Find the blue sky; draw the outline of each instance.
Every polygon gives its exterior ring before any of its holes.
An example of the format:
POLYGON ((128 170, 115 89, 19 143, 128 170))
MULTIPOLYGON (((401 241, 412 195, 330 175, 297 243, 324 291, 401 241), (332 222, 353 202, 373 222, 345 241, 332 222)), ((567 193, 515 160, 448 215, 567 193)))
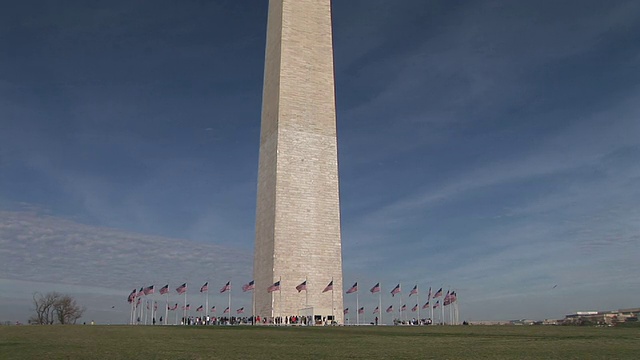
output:
MULTIPOLYGON (((558 318, 577 310, 600 310, 638 306, 640 255, 640 3, 633 1, 495 1, 351 0, 333 2, 334 32, 345 285, 361 283, 360 304, 372 309, 378 300, 364 291, 380 280, 387 304, 392 304, 388 291, 401 281, 406 294, 413 285, 458 290, 462 319, 558 318)), ((230 279, 235 285, 233 307, 250 306, 250 297, 237 289, 251 277, 267 1, 218 1, 180 2, 60 2, 54 5, 25 1, 8 5, 0 14, 0 265, 0 320, 27 320, 31 293, 50 289, 74 293, 88 308, 87 317, 103 322, 127 321, 125 297, 134 286, 189 283, 196 303, 196 288, 208 280, 215 290, 230 279)), ((355 308, 353 296, 347 294, 345 306, 355 308)))

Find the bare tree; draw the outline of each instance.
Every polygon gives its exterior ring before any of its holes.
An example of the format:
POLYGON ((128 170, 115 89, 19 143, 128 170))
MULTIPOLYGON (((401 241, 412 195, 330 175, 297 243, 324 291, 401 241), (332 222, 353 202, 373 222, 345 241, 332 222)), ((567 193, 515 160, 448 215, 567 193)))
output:
POLYGON ((55 311, 57 319, 60 324, 75 324, 77 320, 81 317, 86 309, 79 306, 74 298, 68 295, 64 295, 58 299, 55 305, 55 311))
POLYGON ((57 322, 61 324, 75 324, 77 320, 81 317, 86 309, 79 306, 74 298, 69 295, 63 295, 56 292, 51 292, 46 294, 34 293, 33 298, 35 315, 30 318, 30 324, 49 325, 57 322))
POLYGON ((55 305, 61 295, 56 292, 51 292, 44 295, 39 293, 34 293, 33 297, 33 301, 35 308, 35 315, 29 320, 33 324, 44 325, 53 324, 55 319, 55 305))

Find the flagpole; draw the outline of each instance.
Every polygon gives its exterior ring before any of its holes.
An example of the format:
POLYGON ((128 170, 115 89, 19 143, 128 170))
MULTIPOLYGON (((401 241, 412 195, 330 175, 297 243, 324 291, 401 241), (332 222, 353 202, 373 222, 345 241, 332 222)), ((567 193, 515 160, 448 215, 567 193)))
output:
POLYGON ((356 325, 358 325, 360 324, 359 317, 359 308, 360 310, 359 303, 359 292, 357 288, 356 293, 356 313, 357 317, 356 321, 356 325))
POLYGON ((457 298, 457 292, 456 294, 456 302, 455 300, 456 308, 456 319, 458 325, 459 323, 459 310, 457 298))
POLYGON ((454 315, 455 315, 454 313, 452 304, 450 302, 449 314, 450 312, 450 325, 454 325, 454 315))
POLYGON ((399 310, 400 314, 399 315, 400 321, 402 324, 402 304, 403 300, 402 298, 403 296, 401 283, 399 283, 400 296, 399 297, 400 304, 399 305, 399 310))
POLYGON ((449 317, 448 315, 449 320, 449 324, 452 325, 453 323, 453 318, 452 307, 451 300, 449 300, 449 309, 448 307, 449 313, 449 317))
POLYGON ((453 322, 453 316, 455 315, 453 311, 453 305, 450 301, 449 306, 449 325, 456 325, 453 322))
MULTIPOLYGON (((444 315, 444 300, 443 302, 442 304, 441 302, 441 311, 442 319, 441 317, 442 325, 445 325, 444 315)), ((444 299, 443 297, 443 301, 444 299)))
POLYGON ((186 310, 187 316, 186 314, 186 319, 185 323, 188 325, 190 324, 190 305, 189 303, 186 310))
POLYGON ((207 281, 206 298, 205 304, 206 308, 205 312, 205 316, 208 317, 209 313, 209 292, 208 281, 207 281))
MULTIPOLYGON (((449 321, 449 325, 451 325, 453 324, 453 320, 452 315, 453 315, 452 310, 451 296, 450 294, 449 303, 449 309, 448 307, 449 313, 449 317, 448 315, 449 321)), ((449 291, 450 293, 450 290, 449 291)))
POLYGON ((453 303, 455 311, 453 320, 455 321, 456 325, 460 325, 458 323, 458 294, 456 294, 455 299, 454 297, 453 303))
POLYGON ((433 312, 433 304, 430 303, 431 298, 431 286, 429 291, 428 298, 429 305, 430 315, 430 320, 432 321, 432 325, 434 323, 433 312))
POLYGON ((187 291, 185 291, 184 294, 184 300, 183 317, 183 325, 187 325, 187 291))
POLYGON ((279 317, 278 325, 281 325, 282 321, 282 290, 281 292, 282 286, 281 281, 281 277, 280 275, 279 280, 280 288, 278 289, 279 295, 278 313, 279 317))
POLYGON ((451 302, 453 311, 454 311, 453 316, 453 321, 454 325, 457 325, 457 310, 455 306, 456 301, 455 300, 451 302))
POLYGON ((422 324, 421 323, 420 312, 420 308, 419 293, 419 289, 417 284, 416 286, 416 301, 418 306, 417 307, 418 325, 422 324))
POLYGON ((308 293, 307 289, 308 283, 307 284, 308 279, 309 278, 305 277, 305 306, 309 307, 308 306, 308 293))
POLYGON ((229 280, 228 298, 229 317, 229 324, 231 324, 231 317, 232 315, 231 310, 231 283, 229 280))
POLYGON ((255 281, 254 283, 254 289, 250 290, 252 291, 252 325, 256 325, 255 305, 255 281))
POLYGON ((335 321, 335 315, 334 310, 335 306, 334 301, 334 291, 333 280, 333 276, 331 282, 332 286, 332 290, 331 288, 332 294, 332 322, 335 321))
MULTIPOLYGON (((430 318, 432 322, 432 325, 434 321, 433 314, 433 308, 432 306, 434 305, 430 304, 429 303, 430 313, 430 318)), ((430 300, 429 301, 430 303, 430 300)))
POLYGON ((379 324, 382 325, 383 323, 383 312, 381 299, 382 297, 382 287, 380 282, 379 284, 380 288, 379 295, 379 315, 380 319, 379 324))
POLYGON ((275 320, 275 293, 274 295, 272 290, 269 294, 270 294, 271 302, 271 318, 275 320))
MULTIPOLYGON (((365 312, 363 308, 363 323, 366 324, 366 310, 365 312)), ((360 310, 361 309, 358 309, 358 313, 360 310)))
POLYGON ((168 316, 169 298, 169 294, 170 292, 167 284, 166 300, 165 317, 164 325, 168 325, 168 316))

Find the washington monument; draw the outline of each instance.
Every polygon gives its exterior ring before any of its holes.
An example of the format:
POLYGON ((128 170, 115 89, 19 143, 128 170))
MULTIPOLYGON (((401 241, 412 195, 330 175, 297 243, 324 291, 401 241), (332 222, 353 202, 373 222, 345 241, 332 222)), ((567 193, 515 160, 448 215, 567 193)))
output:
POLYGON ((269 0, 269 6, 259 159, 254 270, 256 315, 263 317, 301 315, 308 316, 313 315, 316 320, 330 321, 331 317, 339 323, 343 323, 342 263, 339 193, 331 6, 331 0, 269 0), (280 291, 267 292, 268 288, 280 280, 280 291), (297 291, 296 287, 306 281, 306 290, 297 291), (323 291, 332 282, 333 290, 323 291))

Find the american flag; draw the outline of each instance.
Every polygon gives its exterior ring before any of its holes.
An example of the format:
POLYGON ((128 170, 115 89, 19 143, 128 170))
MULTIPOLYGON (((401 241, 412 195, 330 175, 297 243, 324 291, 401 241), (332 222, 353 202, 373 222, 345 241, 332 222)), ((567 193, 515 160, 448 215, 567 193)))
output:
POLYGON ((137 306, 141 305, 141 299, 139 296, 138 299, 136 303, 136 307, 137 306))
POLYGON ((190 310, 190 304, 185 305, 187 306, 183 306, 183 310, 190 310))
POLYGON ((379 313, 380 311, 379 307, 376 307, 373 312, 373 314, 379 313))
POLYGON ((350 294, 358 291, 358 283, 356 282, 351 288, 346 291, 347 294, 350 294))
POLYGON ((177 310, 178 308, 178 303, 175 303, 175 304, 171 310, 177 310))
POLYGON ((418 293, 418 287, 416 284, 413 289, 410 291, 409 296, 410 297, 412 295, 417 295, 418 293))
POLYGON ((155 312, 158 308, 158 306, 157 302, 154 301, 154 310, 155 312))
POLYGON ((276 291, 280 291, 280 281, 277 281, 266 290, 270 293, 276 291))
POLYGON ((211 312, 214 313, 216 312, 216 308, 214 305, 211 309, 211 312))
POLYGON ((349 312, 349 308, 345 308, 343 311, 344 314, 348 314, 349 312))
POLYGON ((433 307, 435 309, 439 307, 440 305, 438 300, 433 307))
POLYGON ((406 305, 405 303, 404 306, 403 304, 400 310, 402 313, 402 311, 406 311, 407 306, 406 305))
POLYGON ((430 304, 430 303, 428 300, 423 306, 422 308, 424 309, 428 309, 430 304))
POLYGON ((200 312, 204 311, 203 305, 199 306, 196 310, 196 312, 200 312))
POLYGON ((187 290, 187 285, 188 284, 184 283, 182 285, 177 288, 176 289, 176 290, 178 294, 182 294, 186 292, 187 290))
POLYGON ((231 289, 230 281, 226 283, 225 286, 224 286, 220 289, 220 293, 223 293, 227 291, 230 291, 231 289))
POLYGON ((236 310, 237 314, 241 314, 244 313, 244 307, 242 307, 236 310))
POLYGON ((169 305, 168 304, 167 308, 169 311, 173 311, 177 309, 178 308, 178 304, 176 303, 173 307, 169 305))
POLYGON ((333 291, 333 280, 331 280, 331 282, 324 288, 323 293, 329 291, 333 291))
POLYGON ((204 285, 203 284, 200 290, 201 294, 203 292, 207 292, 208 290, 208 282, 205 282, 204 285))
POLYGON ((227 309, 226 307, 223 313, 229 313, 230 310, 228 306, 227 309))
POLYGON ((136 296, 139 297, 143 296, 145 295, 144 291, 144 287, 141 287, 139 291, 136 296))
POLYGON ((296 290, 299 292, 303 291, 307 291, 307 282, 306 280, 300 284, 296 286, 296 290))
POLYGON ((393 306, 392 305, 390 306, 386 309, 387 314, 388 313, 393 312, 393 306))
POLYGON ((143 291, 145 295, 149 295, 154 293, 154 285, 150 285, 152 286, 145 287, 143 291))
POLYGON ((450 295, 451 301, 451 303, 454 303, 457 299, 457 295, 454 290, 450 295))
POLYGON ((428 295, 428 300, 430 300, 432 295, 432 291, 430 286, 429 288, 428 295))
POLYGON ((450 293, 448 290, 444 298, 443 303, 444 306, 448 306, 450 303, 451 302, 450 293))
POLYGON ((394 295, 397 294, 401 292, 401 288, 399 283, 391 292, 392 296, 396 296, 394 295))
POLYGON ((382 291, 381 290, 380 284, 378 283, 374 285, 370 290, 370 291, 372 294, 378 292, 382 291))
POLYGON ((136 296, 136 289, 133 289, 133 290, 128 297, 127 301, 130 303, 132 303, 134 300, 136 296))
POLYGON ((411 310, 412 312, 416 312, 418 309, 418 304, 416 304, 411 310))
POLYGON ((434 294, 433 298, 437 298, 441 296, 442 296, 443 289, 441 288, 434 294))
POLYGON ((161 291, 159 291, 161 295, 167 294, 169 291, 169 286, 168 284, 164 286, 159 290, 161 291))
POLYGON ((245 292, 252 290, 256 289, 255 288, 254 280, 253 280, 249 282, 249 283, 242 286, 242 291, 245 292))
POLYGON ((362 306, 358 311, 359 314, 364 314, 365 310, 364 306, 363 308, 362 306))

